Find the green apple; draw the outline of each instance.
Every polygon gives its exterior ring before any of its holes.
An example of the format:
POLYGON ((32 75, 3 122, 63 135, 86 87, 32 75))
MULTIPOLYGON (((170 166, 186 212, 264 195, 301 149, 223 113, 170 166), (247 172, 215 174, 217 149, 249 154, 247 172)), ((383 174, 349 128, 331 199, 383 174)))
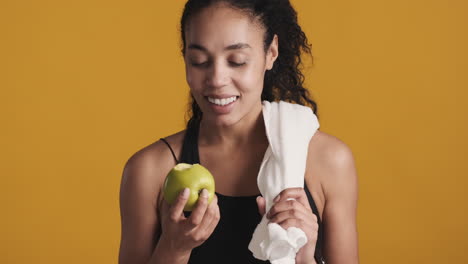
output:
POLYGON ((184 208, 184 211, 191 211, 194 209, 202 189, 207 189, 209 194, 208 201, 210 203, 214 197, 215 189, 215 183, 214 178, 210 172, 206 168, 199 164, 178 163, 173 169, 171 169, 166 177, 163 188, 163 195, 170 205, 175 202, 178 196, 184 188, 189 188, 190 192, 188 200, 184 208))

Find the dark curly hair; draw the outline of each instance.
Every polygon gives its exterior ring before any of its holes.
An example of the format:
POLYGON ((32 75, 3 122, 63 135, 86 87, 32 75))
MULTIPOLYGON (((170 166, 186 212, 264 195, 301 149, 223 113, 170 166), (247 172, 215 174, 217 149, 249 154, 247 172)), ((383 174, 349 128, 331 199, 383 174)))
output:
MULTIPOLYGON (((266 100, 270 102, 282 100, 303 105, 308 105, 318 117, 317 111, 317 103, 310 98, 309 91, 303 87, 304 76, 300 69, 301 63, 301 51, 310 55, 312 59, 311 48, 306 36, 297 22, 297 13, 288 0, 188 0, 184 8, 181 20, 180 28, 182 41, 181 46, 182 53, 184 56, 186 43, 185 36, 185 29, 190 18, 199 11, 216 3, 224 3, 234 8, 247 13, 254 18, 258 18, 265 28, 266 33, 264 37, 264 50, 266 52, 273 40, 275 33, 278 37, 279 55, 273 66, 273 68, 265 73, 264 84, 261 96, 262 101, 266 100)), ((194 121, 198 123, 202 117, 202 112, 192 95, 190 93, 189 111, 187 112, 189 116, 188 126, 194 121)))

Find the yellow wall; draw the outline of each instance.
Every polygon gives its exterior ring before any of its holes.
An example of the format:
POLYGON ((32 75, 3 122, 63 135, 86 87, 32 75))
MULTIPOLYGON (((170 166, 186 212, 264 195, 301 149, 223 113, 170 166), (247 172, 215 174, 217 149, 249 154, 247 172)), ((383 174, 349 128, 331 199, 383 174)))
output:
MULTIPOLYGON (((183 1, 107 1, 103 0, 63 1, 27 1, 3 0, 0 4, 0 114, 1 174, 0 263, 116 263, 120 236, 118 193, 123 165, 132 153, 162 137, 183 129, 187 92, 182 61, 179 55, 178 22, 183 1)), ((467 0, 408 0, 317 1, 295 0, 301 22, 313 45, 315 65, 308 70, 307 82, 319 104, 322 130, 340 138, 353 148, 360 178, 360 196, 358 221, 361 263, 468 263, 467 197, 464 191, 468 182, 468 131, 467 104, 468 74, 467 0)))

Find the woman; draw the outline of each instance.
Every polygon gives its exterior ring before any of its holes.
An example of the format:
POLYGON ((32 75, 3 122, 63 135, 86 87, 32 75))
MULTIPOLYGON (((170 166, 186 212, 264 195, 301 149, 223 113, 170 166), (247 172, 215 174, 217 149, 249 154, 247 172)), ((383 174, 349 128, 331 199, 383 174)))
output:
MULTIPOLYGON (((301 51, 311 53, 306 37, 297 22, 296 12, 287 0, 189 0, 185 6, 181 22, 182 51, 186 67, 186 78, 190 88, 192 115, 185 130, 162 139, 135 153, 126 163, 123 174, 120 197, 122 224, 122 236, 118 263, 270 263, 255 259, 247 248, 253 232, 265 212, 265 201, 259 194, 256 178, 268 144, 262 114, 262 101, 286 101, 310 106, 317 113, 316 103, 310 99, 307 91, 303 86, 303 76, 299 68, 301 51), (174 204, 170 205, 163 199, 161 190, 166 174, 179 162, 200 163, 211 171, 215 179, 217 192, 211 204, 201 195, 194 210, 190 215, 182 213, 187 200, 182 192, 174 204)), ((352 153, 345 144, 333 136, 317 131, 309 142, 304 188, 292 188, 282 191, 266 217, 286 228, 296 225, 306 233, 309 242, 296 254, 296 263, 358 263, 358 252, 356 222, 357 192, 357 178, 352 153)))

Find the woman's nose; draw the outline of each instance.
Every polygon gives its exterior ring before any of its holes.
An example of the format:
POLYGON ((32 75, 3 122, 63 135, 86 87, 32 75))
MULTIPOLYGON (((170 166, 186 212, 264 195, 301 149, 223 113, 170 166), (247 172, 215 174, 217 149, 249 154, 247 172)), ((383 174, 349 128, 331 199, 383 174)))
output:
POLYGON ((217 87, 222 87, 228 84, 229 82, 229 72, 227 68, 222 65, 218 64, 216 64, 212 65, 211 69, 208 73, 207 80, 207 84, 212 87, 216 88, 217 87))

